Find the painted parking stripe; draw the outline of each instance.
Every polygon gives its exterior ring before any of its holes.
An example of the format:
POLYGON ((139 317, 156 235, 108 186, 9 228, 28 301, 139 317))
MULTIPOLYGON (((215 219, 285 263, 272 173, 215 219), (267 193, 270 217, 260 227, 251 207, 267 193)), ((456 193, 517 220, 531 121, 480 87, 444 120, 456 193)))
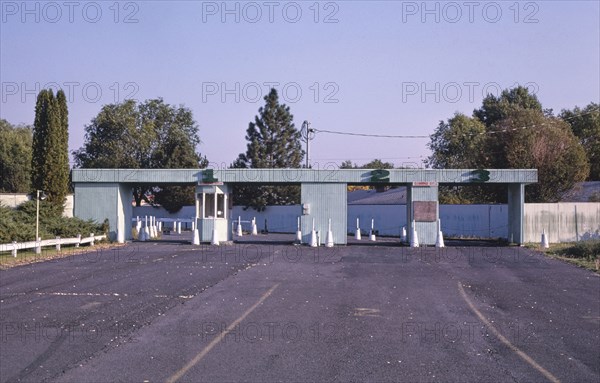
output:
POLYGON ((560 383, 559 379, 545 369, 524 352, 515 346, 494 327, 475 306, 469 298, 463 288, 461 282, 458 282, 458 288, 461 295, 471 310, 497 338, 511 350, 514 352, 522 359, 543 375, 550 381, 556 383, 560 383))
POLYGON ((199 353, 183 367, 165 381, 168 383, 174 383, 182 377, 192 368, 198 363, 230 332, 237 326, 252 312, 270 296, 279 285, 279 283, 273 286, 264 294, 261 297, 254 305, 247 310, 237 319, 233 322, 222 332, 216 337, 199 353))

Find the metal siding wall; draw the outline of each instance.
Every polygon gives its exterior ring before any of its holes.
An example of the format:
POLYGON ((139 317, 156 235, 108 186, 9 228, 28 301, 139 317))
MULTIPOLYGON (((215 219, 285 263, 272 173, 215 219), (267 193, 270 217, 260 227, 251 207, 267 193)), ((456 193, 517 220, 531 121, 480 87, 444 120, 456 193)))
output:
MULTIPOLYGON (((436 204, 436 222, 415 222, 415 226, 420 244, 425 245, 435 245, 438 230, 437 225, 437 220, 439 217, 439 204, 436 204)), ((415 201, 438 201, 438 186, 426 187, 417 187, 409 186, 410 194, 411 199, 407 200, 411 207, 411 212, 410 223, 414 218, 414 214, 412 204, 415 201)), ((408 231, 409 236, 412 235, 409 224, 408 231)))
MULTIPOLYGON (((117 240, 118 216, 119 184, 115 183, 91 183, 89 184, 78 184, 75 188, 75 193, 74 216, 85 220, 90 219, 95 221, 101 223, 108 218, 110 227, 109 236, 111 240, 117 240)), ((91 233, 80 233, 83 235, 88 235, 91 233)))
POLYGON ((315 230, 321 232, 321 244, 325 244, 328 227, 328 219, 331 219, 334 244, 347 244, 347 184, 343 183, 337 184, 303 183, 301 190, 301 198, 302 204, 310 204, 310 214, 301 216, 301 223, 303 238, 303 243, 310 243, 310 239, 312 227, 312 220, 315 219, 315 230))
POLYGON ((508 184, 508 240, 513 243, 522 244, 524 239, 524 221, 523 223, 524 215, 524 184, 508 184))

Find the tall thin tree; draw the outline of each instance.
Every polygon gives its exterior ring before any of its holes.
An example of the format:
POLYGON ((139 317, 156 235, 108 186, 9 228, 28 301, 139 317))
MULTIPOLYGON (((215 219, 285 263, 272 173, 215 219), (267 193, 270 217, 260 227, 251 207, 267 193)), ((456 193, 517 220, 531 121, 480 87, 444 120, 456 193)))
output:
POLYGON ((36 115, 34 125, 32 152, 32 190, 44 190, 48 196, 48 200, 56 204, 62 208, 68 191, 69 175, 68 152, 68 111, 64 92, 60 89, 55 97, 52 90, 43 90, 39 93, 36 105, 36 115))

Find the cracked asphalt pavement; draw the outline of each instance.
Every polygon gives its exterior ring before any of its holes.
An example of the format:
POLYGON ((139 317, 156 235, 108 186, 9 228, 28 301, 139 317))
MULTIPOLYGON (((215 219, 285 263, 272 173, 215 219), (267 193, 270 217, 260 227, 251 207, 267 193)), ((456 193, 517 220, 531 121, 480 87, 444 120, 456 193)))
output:
POLYGON ((459 247, 410 249, 396 244, 318 248, 280 244, 275 241, 216 247, 169 242, 138 243, 0 271, 0 382, 353 382, 362 381, 393 382, 600 382, 600 277, 596 274, 519 247, 459 247))

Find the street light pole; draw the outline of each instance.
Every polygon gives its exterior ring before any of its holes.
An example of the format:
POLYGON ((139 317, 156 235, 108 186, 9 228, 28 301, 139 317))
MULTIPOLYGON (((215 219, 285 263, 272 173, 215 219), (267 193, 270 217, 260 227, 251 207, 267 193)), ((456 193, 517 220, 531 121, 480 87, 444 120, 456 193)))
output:
POLYGON ((37 243, 39 236, 39 209, 40 193, 41 191, 40 190, 36 190, 36 230, 35 239, 36 243, 37 243))
MULTIPOLYGON (((40 200, 44 200, 48 197, 46 195, 43 191, 39 190, 36 190, 36 229, 35 240, 36 244, 38 243, 39 235, 39 202, 40 200)), ((38 246, 36 246, 36 251, 38 254, 41 250, 42 249, 38 246)))

